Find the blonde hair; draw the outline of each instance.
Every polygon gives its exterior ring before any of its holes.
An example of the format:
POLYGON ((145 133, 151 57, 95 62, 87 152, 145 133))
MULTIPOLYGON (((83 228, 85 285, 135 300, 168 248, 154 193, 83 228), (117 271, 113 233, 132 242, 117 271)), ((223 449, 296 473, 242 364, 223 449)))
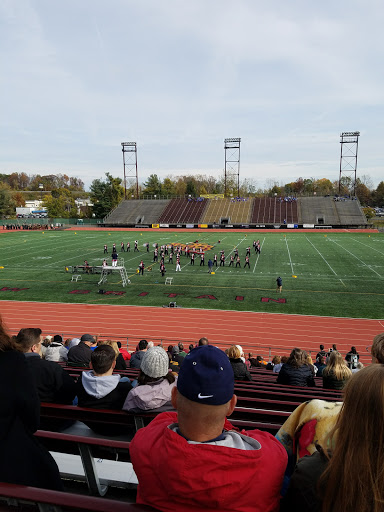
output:
POLYGON ((334 350, 331 353, 328 359, 327 364, 323 371, 323 376, 328 376, 332 371, 335 376, 337 380, 343 380, 347 379, 353 375, 351 371, 346 364, 343 358, 339 352, 334 350))
POLYGON ((232 345, 228 350, 228 357, 231 359, 239 359, 241 356, 241 352, 238 346, 236 345, 232 345))
POLYGON ((115 359, 117 358, 120 353, 117 343, 117 342, 114 341, 109 339, 108 340, 102 341, 98 341, 98 346, 103 345, 107 345, 112 347, 115 353, 115 359))

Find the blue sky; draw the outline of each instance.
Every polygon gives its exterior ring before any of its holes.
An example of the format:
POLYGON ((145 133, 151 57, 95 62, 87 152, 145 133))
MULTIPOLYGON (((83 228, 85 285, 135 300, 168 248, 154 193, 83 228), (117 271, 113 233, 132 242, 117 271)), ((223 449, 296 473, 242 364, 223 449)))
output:
POLYGON ((179 0, 65 0, 0 0, 0 172, 63 173, 81 178, 88 188, 93 179, 103 177, 106 172, 123 177, 121 141, 137 141, 139 177, 141 182, 154 172, 161 178, 194 172, 219 177, 225 164, 223 142, 226 137, 242 137, 240 178, 252 179, 258 188, 273 181, 285 183, 300 177, 339 179, 340 132, 360 130, 358 175, 368 175, 375 186, 383 179, 384 83, 382 28, 384 24, 384 4, 377 0, 324 2, 272 0, 268 3, 257 0, 194 0, 190 2, 179 0))

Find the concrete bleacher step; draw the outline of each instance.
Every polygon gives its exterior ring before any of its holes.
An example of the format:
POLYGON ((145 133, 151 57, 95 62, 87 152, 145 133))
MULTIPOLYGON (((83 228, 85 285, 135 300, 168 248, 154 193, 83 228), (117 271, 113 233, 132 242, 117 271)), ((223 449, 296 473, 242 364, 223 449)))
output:
MULTIPOLYGON (((93 458, 99 478, 101 484, 110 487, 119 487, 130 488, 138 486, 138 480, 131 463, 127 462, 113 461, 105 459, 101 459, 93 458)), ((62 478, 72 480, 86 482, 86 478, 80 455, 76 455, 58 452, 50 452, 57 464, 62 478)))

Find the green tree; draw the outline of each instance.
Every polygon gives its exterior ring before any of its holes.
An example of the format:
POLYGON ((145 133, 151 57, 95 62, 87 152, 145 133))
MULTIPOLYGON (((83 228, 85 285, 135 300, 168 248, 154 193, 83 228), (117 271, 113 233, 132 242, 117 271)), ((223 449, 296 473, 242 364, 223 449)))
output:
POLYGON ((170 196, 175 195, 176 192, 175 185, 174 181, 170 180, 172 179, 168 177, 164 179, 162 187, 162 193, 165 195, 170 196))
POLYGON ((374 202, 376 206, 380 207, 384 207, 384 181, 381 181, 378 186, 374 193, 374 202))
POLYGON ((43 205, 47 210, 48 216, 54 218, 74 218, 78 216, 77 207, 75 201, 71 193, 68 189, 62 188, 64 189, 56 189, 52 191, 52 194, 46 195, 43 199, 43 205))
POLYGON ((104 180, 97 179, 92 182, 90 189, 90 197, 93 204, 93 213, 98 218, 102 218, 106 215, 120 203, 124 196, 124 187, 121 185, 122 181, 120 178, 115 178, 108 173, 106 173, 106 179, 104 180))
POLYGON ((366 206, 370 206, 372 203, 372 194, 368 187, 357 178, 356 183, 355 189, 355 193, 362 205, 366 206))
POLYGON ((156 174, 152 174, 144 184, 144 188, 145 187, 143 192, 144 194, 153 196, 156 195, 161 195, 162 191, 162 186, 161 181, 156 174))
POLYGON ((0 184, 0 216, 15 216, 15 210, 16 206, 14 201, 10 192, 9 186, 5 184, 0 184))

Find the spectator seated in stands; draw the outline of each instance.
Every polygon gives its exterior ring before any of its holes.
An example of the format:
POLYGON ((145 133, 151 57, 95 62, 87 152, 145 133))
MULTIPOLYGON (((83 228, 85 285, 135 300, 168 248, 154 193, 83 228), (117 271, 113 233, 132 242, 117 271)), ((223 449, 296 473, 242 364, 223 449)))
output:
POLYGON ((247 368, 245 363, 241 360, 241 352, 238 345, 232 345, 228 350, 227 354, 229 359, 229 361, 233 370, 235 380, 246 380, 250 381, 252 378, 250 373, 247 368))
POLYGON ((349 368, 352 370, 356 368, 359 360, 359 355, 356 350, 356 346, 352 346, 350 352, 347 353, 345 359, 349 368))
POLYGON ((311 369, 312 373, 315 378, 316 375, 318 370, 316 366, 314 366, 312 358, 308 353, 307 356, 307 364, 311 369))
POLYGON ((107 340, 100 340, 97 342, 97 346, 106 345, 108 345, 112 347, 115 353, 116 361, 115 367, 114 369, 115 371, 126 370, 127 366, 123 357, 119 350, 117 343, 109 339, 107 340))
POLYGON ((119 341, 118 340, 117 344, 119 351, 120 352, 122 356, 125 361, 129 361, 131 359, 131 355, 128 351, 128 350, 122 348, 121 342, 119 341))
POLYGON ((384 472, 384 365, 374 364, 360 371, 349 380, 345 388, 343 405, 334 427, 330 433, 326 447, 330 447, 330 452, 321 448, 311 456, 300 459, 292 476, 282 511, 318 512, 323 511, 332 512, 351 511, 368 512, 383 510, 384 496, 383 476, 384 472))
POLYGON ((184 357, 180 355, 180 351, 178 345, 174 345, 172 349, 172 359, 171 357, 172 364, 176 365, 180 368, 184 360, 184 357))
POLYGON ((262 356, 259 355, 255 357, 257 358, 251 358, 249 359, 251 366, 251 367, 264 368, 265 370, 266 364, 264 361, 262 356))
POLYGON ((343 389, 346 383, 352 375, 352 371, 348 368, 339 352, 334 350, 327 359, 327 363, 322 375, 323 379, 323 388, 328 389, 332 389, 339 390, 343 389))
POLYGON ((324 348, 325 348, 323 344, 321 344, 320 347, 320 351, 317 353, 316 358, 316 362, 318 362, 319 358, 319 357, 323 357, 324 359, 325 360, 327 356, 327 353, 324 348))
POLYGON ((16 484, 56 490, 63 490, 57 465, 47 450, 40 445, 37 439, 33 434, 39 427, 39 412, 40 404, 34 378, 27 360, 23 353, 15 349, 14 340, 5 332, 0 318, 0 406, 1 410, 0 433, 0 481, 16 484))
POLYGON ((92 335, 88 334, 83 334, 78 344, 69 349, 68 354, 68 363, 75 365, 84 366, 88 367, 91 359, 92 349, 90 348, 95 346, 96 342, 92 335))
POLYGON ((364 367, 363 363, 359 362, 358 361, 356 368, 351 370, 352 374, 353 374, 359 371, 364 368, 364 367))
POLYGON ((179 352, 179 356, 184 358, 187 354, 184 350, 184 346, 180 341, 178 344, 179 352))
POLYGON ((384 364, 384 333, 380 333, 374 337, 373 342, 371 348, 372 363, 377 363, 384 364))
MULTIPOLYGON (((280 358, 280 362, 275 364, 275 365, 273 368, 273 373, 279 373, 283 364, 284 364, 288 361, 288 357, 287 356, 283 356, 280 358)), ((275 356, 278 357, 280 356, 275 356)))
MULTIPOLYGON (((20 330, 14 339, 16 348, 24 354, 29 366, 36 386, 40 401, 52 403, 59 403, 71 405, 76 395, 76 386, 75 382, 72 378, 61 366, 54 362, 42 359, 40 355, 41 341, 41 334, 42 332, 40 328, 25 328, 20 330)), ((56 430, 64 427, 68 425, 68 421, 57 420, 41 418, 41 428, 48 430, 56 430)))
POLYGON ((152 347, 147 351, 142 359, 140 373, 138 377, 138 385, 129 392, 123 406, 123 410, 131 411, 156 409, 160 407, 165 407, 168 409, 173 409, 171 402, 171 393, 176 381, 174 374, 169 371, 169 360, 167 352, 161 347, 152 347))
POLYGON ((293 348, 287 362, 281 368, 276 383, 297 386, 315 386, 312 369, 310 367, 307 363, 307 353, 299 348, 293 348))
POLYGON ((237 432, 226 418, 232 413, 236 404, 233 371, 227 356, 215 346, 202 346, 193 350, 186 356, 178 377, 177 385, 172 392, 172 402, 177 412, 161 412, 149 425, 139 430, 130 444, 130 456, 139 482, 137 503, 150 505, 161 511, 177 510, 177 512, 211 510, 252 512, 263 511, 279 511, 280 491, 288 456, 283 447, 271 434, 257 430, 237 432))
POLYGON ((274 371, 273 370, 276 365, 281 363, 281 357, 277 355, 273 357, 272 361, 268 362, 265 369, 274 371))
MULTIPOLYGON (((90 364, 92 369, 88 371, 83 371, 81 376, 78 380, 77 385, 78 405, 82 407, 88 407, 98 409, 121 409, 128 394, 132 387, 128 378, 113 373, 116 362, 116 354, 113 348, 108 345, 100 345, 92 352, 90 364)), ((124 432, 126 427, 120 426, 104 425, 100 423, 87 423, 89 427, 96 432, 105 435, 117 435, 124 432)))
POLYGON ((45 354, 45 359, 49 361, 60 362, 66 362, 68 358, 68 349, 64 346, 62 337, 59 335, 55 335, 52 341, 48 347, 46 347, 45 354))
POLYGON ((209 345, 209 342, 207 338, 205 337, 201 337, 203 338, 200 338, 198 342, 198 346, 202 346, 209 345))
POLYGON ((45 354, 47 349, 50 345, 52 341, 53 337, 50 335, 48 335, 44 337, 42 341, 41 346, 40 354, 42 358, 45 358, 45 354))
POLYGON ((326 367, 325 360, 323 356, 317 356, 316 363, 315 361, 314 365, 317 369, 317 373, 315 374, 319 377, 322 377, 324 368, 326 367))
POLYGON ((140 341, 138 345, 138 350, 132 354, 130 361, 130 367, 139 369, 141 365, 141 362, 147 350, 148 342, 145 340, 140 340, 140 341))

